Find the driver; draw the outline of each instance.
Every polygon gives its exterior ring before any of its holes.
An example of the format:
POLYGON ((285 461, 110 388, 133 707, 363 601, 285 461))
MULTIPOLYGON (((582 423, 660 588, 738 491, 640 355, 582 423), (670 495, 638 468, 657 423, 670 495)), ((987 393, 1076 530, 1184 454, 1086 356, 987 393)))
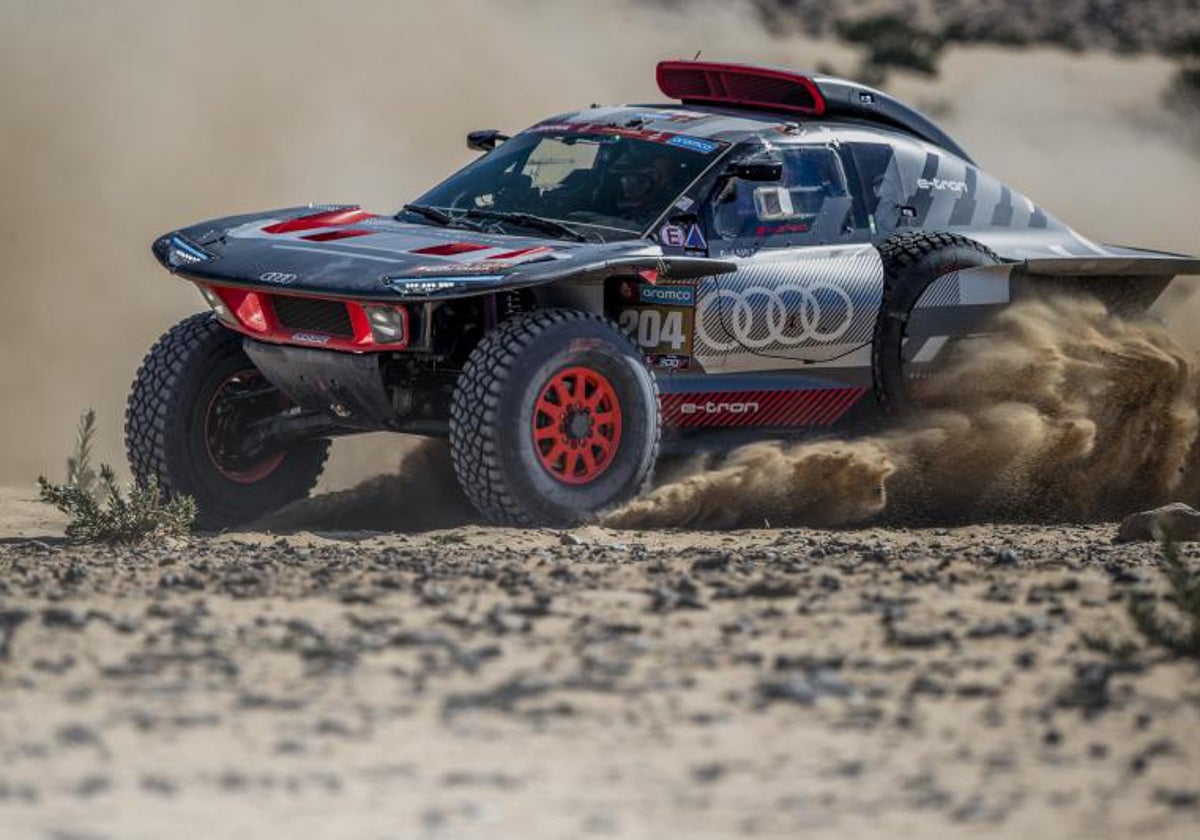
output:
POLYGON ((647 160, 630 160, 631 156, 626 156, 614 166, 613 175, 618 181, 617 209, 626 213, 655 208, 662 202, 662 192, 669 183, 672 165, 671 161, 664 157, 658 157, 647 160))

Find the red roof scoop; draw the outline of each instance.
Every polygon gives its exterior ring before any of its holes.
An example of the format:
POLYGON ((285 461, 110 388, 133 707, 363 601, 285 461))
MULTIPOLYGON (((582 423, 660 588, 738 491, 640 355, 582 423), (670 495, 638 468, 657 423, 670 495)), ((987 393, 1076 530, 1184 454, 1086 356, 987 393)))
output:
POLYGON ((656 77, 660 89, 666 96, 688 103, 723 105, 814 116, 823 115, 826 105, 824 97, 811 78, 791 71, 757 66, 680 60, 659 62, 656 77))

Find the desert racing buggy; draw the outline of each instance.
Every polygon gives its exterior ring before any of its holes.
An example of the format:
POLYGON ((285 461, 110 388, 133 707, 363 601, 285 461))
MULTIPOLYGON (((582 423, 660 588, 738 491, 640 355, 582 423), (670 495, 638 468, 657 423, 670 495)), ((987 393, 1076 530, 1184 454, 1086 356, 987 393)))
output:
POLYGON ((447 438, 461 489, 488 520, 514 524, 572 524, 627 500, 646 484, 661 452, 722 448, 753 439, 853 429, 910 406, 914 383, 1000 308, 1039 285, 1084 288, 1112 305, 1146 309, 1166 294, 1175 276, 1200 272, 1192 258, 1094 243, 977 167, 966 152, 924 116, 886 94, 846 80, 754 66, 668 60, 657 67, 657 82, 670 104, 596 107, 555 116, 509 138, 496 130, 472 131, 466 143, 482 155, 391 217, 347 205, 299 207, 201 222, 159 237, 152 252, 167 269, 195 284, 212 310, 187 318, 161 337, 138 371, 126 410, 126 450, 136 479, 157 481, 165 494, 192 494, 207 528, 250 520, 306 495, 320 476, 332 436, 381 430, 447 438))

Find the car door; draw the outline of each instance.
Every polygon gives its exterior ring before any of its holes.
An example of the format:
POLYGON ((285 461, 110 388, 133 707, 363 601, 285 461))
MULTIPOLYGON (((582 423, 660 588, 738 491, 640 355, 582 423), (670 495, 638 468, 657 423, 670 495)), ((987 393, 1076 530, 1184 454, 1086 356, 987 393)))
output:
POLYGON ((736 180, 716 187, 703 209, 709 255, 735 261, 737 272, 701 280, 696 290, 693 355, 709 371, 768 370, 843 359, 869 346, 882 292, 882 267, 863 214, 855 202, 855 188, 841 151, 835 142, 814 142, 776 147, 769 152, 783 164, 778 182, 759 183, 736 180))

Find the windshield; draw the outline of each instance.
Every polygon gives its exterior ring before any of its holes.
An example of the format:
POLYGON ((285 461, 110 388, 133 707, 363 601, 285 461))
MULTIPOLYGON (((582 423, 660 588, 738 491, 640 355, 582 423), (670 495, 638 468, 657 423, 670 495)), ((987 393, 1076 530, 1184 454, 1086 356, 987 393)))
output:
MULTIPOLYGON (((531 215, 564 223, 593 239, 613 240, 639 237, 707 166, 712 154, 678 146, 616 134, 557 132, 528 132, 511 139, 420 197, 414 204, 438 209, 463 220, 474 212, 500 226, 508 223, 498 216, 510 213, 531 215)), ((408 211, 406 215, 420 221, 419 215, 408 211)))

